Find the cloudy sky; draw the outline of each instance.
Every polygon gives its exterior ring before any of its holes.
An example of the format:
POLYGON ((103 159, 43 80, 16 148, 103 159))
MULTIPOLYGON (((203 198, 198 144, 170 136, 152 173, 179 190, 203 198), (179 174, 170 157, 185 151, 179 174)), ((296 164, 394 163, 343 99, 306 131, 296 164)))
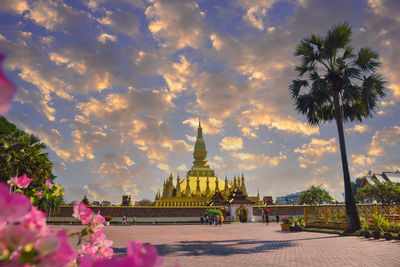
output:
POLYGON ((180 0, 97 0, 51 1, 3 0, 0 9, 0 52, 7 56, 3 64, 6 74, 18 88, 11 110, 4 116, 22 129, 34 134, 47 144, 58 182, 66 188, 66 200, 79 200, 86 194, 90 200, 108 200, 120 204, 122 194, 131 194, 133 199, 152 198, 170 172, 183 176, 191 166, 198 116, 202 119, 209 162, 220 178, 244 173, 250 194, 279 196, 322 184, 338 200, 342 199, 343 183, 336 127, 332 123, 315 128, 304 123, 305 118, 296 114, 288 92, 288 84, 297 77, 294 68, 298 61, 292 54, 299 41, 313 33, 324 34, 331 26, 347 20, 353 28, 353 43, 355 47, 368 46, 378 51, 383 64, 379 70, 384 76, 391 91, 381 104, 381 109, 374 117, 359 124, 350 123, 345 126, 349 162, 353 179, 369 170, 379 171, 400 169, 400 75, 400 2, 396 0, 206 0, 202 1, 180 0))

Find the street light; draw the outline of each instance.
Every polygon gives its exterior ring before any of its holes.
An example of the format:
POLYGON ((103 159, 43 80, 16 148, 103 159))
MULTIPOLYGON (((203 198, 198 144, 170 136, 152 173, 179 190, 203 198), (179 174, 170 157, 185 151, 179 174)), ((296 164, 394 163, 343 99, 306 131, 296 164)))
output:
POLYGON ((294 199, 292 199, 292 201, 293 207, 292 205, 293 209, 293 217, 295 217, 295 206, 296 200, 294 199))

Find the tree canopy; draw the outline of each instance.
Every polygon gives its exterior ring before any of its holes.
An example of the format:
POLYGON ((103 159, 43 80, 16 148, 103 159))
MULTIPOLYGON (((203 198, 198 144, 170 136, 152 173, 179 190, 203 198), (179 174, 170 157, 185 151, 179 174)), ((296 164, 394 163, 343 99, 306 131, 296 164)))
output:
POLYGON ((400 201, 400 183, 394 183, 389 181, 382 183, 377 180, 374 185, 369 184, 361 188, 357 196, 357 201, 362 201, 363 199, 367 199, 371 201, 375 200, 385 206, 388 205, 393 204, 400 201))
POLYGON ((52 173, 52 163, 48 158, 48 154, 44 152, 46 145, 33 135, 25 133, 26 132, 20 130, 13 124, 7 121, 4 117, 0 117, 0 181, 7 182, 10 178, 26 174, 30 177, 34 178, 32 185, 36 187, 46 179, 54 180, 56 178, 52 173))
POLYGON ((325 190, 315 186, 311 186, 309 189, 300 194, 300 204, 316 205, 319 204, 329 203, 333 201, 333 199, 327 191, 325 190))

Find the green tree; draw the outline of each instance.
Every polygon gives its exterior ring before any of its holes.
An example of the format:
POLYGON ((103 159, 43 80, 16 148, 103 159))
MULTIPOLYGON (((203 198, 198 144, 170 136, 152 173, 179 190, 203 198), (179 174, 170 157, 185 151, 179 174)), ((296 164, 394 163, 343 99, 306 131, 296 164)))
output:
POLYGON ((360 176, 359 179, 358 177, 354 183, 352 180, 351 184, 353 195, 356 196, 361 186, 361 184, 363 180, 362 176, 361 178, 360 176))
POLYGON ((35 179, 30 186, 39 187, 42 182, 46 179, 54 180, 56 178, 52 173, 52 163, 48 158, 48 154, 44 152, 47 146, 36 137, 18 129, 14 125, 10 123, 3 117, 0 118, 0 181, 7 182, 10 178, 25 174, 35 179))
POLYGON ((90 202, 87 197, 86 195, 85 195, 81 202, 85 204, 86 206, 90 206, 90 202))
POLYGON ((301 193, 299 197, 300 199, 300 204, 316 205, 319 204, 329 203, 333 201, 333 199, 330 195, 326 190, 319 188, 321 187, 312 186, 307 190, 301 193))
POLYGON ((378 181, 373 185, 369 184, 360 189, 357 199, 359 201, 366 199, 371 200, 369 201, 375 200, 380 203, 384 206, 390 205, 400 201, 400 184, 391 182, 390 181, 382 183, 378 181))
POLYGON ((104 201, 101 201, 100 205, 103 206, 111 206, 111 202, 106 200, 102 200, 104 201))
POLYGON ((360 222, 352 190, 345 143, 343 125, 344 121, 361 121, 365 118, 370 117, 377 110, 380 99, 386 95, 385 80, 375 69, 380 65, 378 54, 368 47, 361 48, 357 53, 351 45, 351 27, 345 22, 331 28, 324 37, 314 34, 302 40, 296 49, 295 55, 301 57, 301 65, 296 67, 300 78, 293 80, 289 88, 291 96, 294 100, 296 109, 300 114, 306 115, 308 123, 312 125, 317 125, 335 120, 338 132, 343 172, 347 221, 347 232, 353 232, 360 228, 360 222))
POLYGON ((141 199, 143 200, 139 201, 139 206, 153 206, 154 204, 154 202, 148 199, 141 199))

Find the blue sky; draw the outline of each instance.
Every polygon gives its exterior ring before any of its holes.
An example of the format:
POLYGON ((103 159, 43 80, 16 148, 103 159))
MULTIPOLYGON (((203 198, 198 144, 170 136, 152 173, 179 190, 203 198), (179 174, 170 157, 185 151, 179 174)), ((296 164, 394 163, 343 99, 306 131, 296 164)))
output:
POLYGON ((133 199, 152 198, 170 172, 184 176, 194 160, 192 155, 198 117, 202 119, 209 162, 220 178, 245 173, 247 190, 252 194, 279 196, 322 184, 336 199, 342 200, 343 183, 336 128, 334 124, 323 125, 319 128, 311 127, 295 111, 288 92, 288 84, 297 77, 294 68, 298 61, 292 54, 298 42, 312 33, 324 34, 331 26, 347 20, 353 28, 354 47, 369 46, 379 52, 383 64, 379 70, 388 82, 389 94, 383 101, 379 113, 360 124, 346 123, 346 139, 352 178, 365 174, 370 170, 376 171, 400 169, 400 127, 399 123, 400 79, 397 71, 400 67, 400 4, 397 0, 340 1, 303 0, 161 1, 122 0, 114 1, 97 0, 49 1, 3 0, 0 9, 0 52, 7 55, 3 65, 6 74, 18 88, 11 110, 4 116, 22 129, 34 134, 47 144, 58 182, 66 188, 66 200, 79 200, 86 194, 90 200, 108 200, 120 204, 122 194, 131 194, 133 199))

